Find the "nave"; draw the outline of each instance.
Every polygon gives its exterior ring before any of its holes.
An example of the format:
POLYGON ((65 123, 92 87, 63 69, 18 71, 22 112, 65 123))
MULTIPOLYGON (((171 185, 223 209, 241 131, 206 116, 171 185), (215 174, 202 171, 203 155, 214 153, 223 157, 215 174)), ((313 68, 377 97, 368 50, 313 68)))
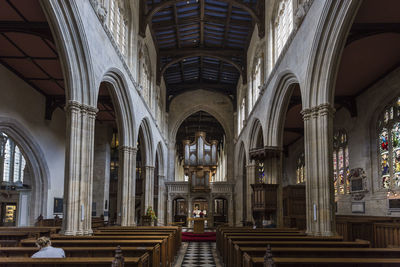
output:
POLYGON ((230 266, 293 265, 314 266, 397 266, 400 243, 400 22, 399 0, 30 0, 0 0, 0 241, 1 259, 11 265, 122 265, 122 256, 127 266, 163 266, 203 264, 230 266), (38 237, 50 237, 54 246, 64 249, 67 259, 32 259, 38 237))

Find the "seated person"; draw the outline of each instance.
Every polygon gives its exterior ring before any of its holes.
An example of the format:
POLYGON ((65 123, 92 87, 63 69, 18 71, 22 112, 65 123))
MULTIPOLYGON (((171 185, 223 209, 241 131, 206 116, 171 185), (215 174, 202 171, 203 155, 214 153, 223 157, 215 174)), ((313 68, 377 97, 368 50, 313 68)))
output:
POLYGON ((51 246, 51 242, 49 238, 47 237, 41 237, 37 239, 36 244, 40 249, 39 251, 34 254, 33 254, 31 258, 65 258, 65 254, 63 249, 59 248, 55 248, 51 246))

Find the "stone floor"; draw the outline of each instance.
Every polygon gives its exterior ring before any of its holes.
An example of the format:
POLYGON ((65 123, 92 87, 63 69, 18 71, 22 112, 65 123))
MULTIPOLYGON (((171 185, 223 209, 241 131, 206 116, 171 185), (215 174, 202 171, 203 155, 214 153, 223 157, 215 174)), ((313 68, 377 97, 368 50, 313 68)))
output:
POLYGON ((216 246, 215 242, 191 242, 189 243, 182 243, 182 246, 178 254, 177 260, 175 262, 174 267, 189 267, 193 266, 194 267, 198 266, 209 267, 222 267, 222 266, 216 252, 216 246))

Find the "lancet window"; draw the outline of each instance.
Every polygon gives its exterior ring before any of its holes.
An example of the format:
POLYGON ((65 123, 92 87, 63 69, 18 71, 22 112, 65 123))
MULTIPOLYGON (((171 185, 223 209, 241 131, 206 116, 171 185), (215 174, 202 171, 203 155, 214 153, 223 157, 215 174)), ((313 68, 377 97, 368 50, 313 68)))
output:
POLYGON ((252 78, 251 95, 252 102, 251 104, 252 108, 255 104, 260 94, 260 86, 262 85, 263 79, 263 75, 264 67, 263 69, 264 61, 263 53, 259 53, 261 54, 257 56, 254 66, 252 74, 252 78))
POLYGON ((149 54, 148 49, 146 45, 142 45, 139 51, 139 83, 141 85, 142 89, 142 95, 149 107, 151 107, 151 90, 152 86, 151 79, 152 81, 151 70, 151 66, 149 54))
POLYGON ((125 15, 123 4, 121 1, 116 0, 112 0, 108 3, 110 3, 109 10, 109 21, 108 19, 109 24, 108 27, 113 35, 114 39, 116 42, 119 48, 121 53, 124 55, 126 54, 126 49, 127 33, 128 29, 127 24, 127 18, 126 20, 124 13, 125 15))
POLYGON ((24 173, 26 166, 26 161, 24 156, 18 145, 6 134, 0 131, 0 177, 3 184, 12 184, 16 185, 21 186, 23 185, 24 173))
POLYGON ((348 140, 346 131, 342 129, 335 132, 334 137, 334 141, 333 145, 334 149, 333 156, 333 168, 334 174, 333 172, 334 183, 335 195, 340 194, 350 194, 350 178, 349 159, 348 140))
POLYGON ((386 108, 379 118, 378 125, 378 130, 379 136, 378 143, 380 184, 381 188, 390 189, 399 189, 400 185, 400 96, 396 101, 386 108))
POLYGON ((297 160, 296 165, 296 183, 299 184, 303 183, 306 181, 305 168, 305 162, 304 153, 301 153, 297 160))
POLYGON ((293 29, 294 22, 293 15, 293 4, 292 0, 282 0, 279 4, 275 18, 274 25, 275 57, 277 59, 286 43, 293 29))

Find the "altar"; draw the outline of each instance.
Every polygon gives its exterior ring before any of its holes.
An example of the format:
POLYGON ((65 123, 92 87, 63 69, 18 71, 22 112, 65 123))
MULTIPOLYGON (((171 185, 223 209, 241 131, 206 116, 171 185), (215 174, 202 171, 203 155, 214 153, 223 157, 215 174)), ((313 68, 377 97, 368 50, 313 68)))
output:
POLYGON ((198 234, 199 233, 204 233, 204 229, 205 221, 208 219, 204 218, 193 218, 192 217, 188 218, 189 221, 193 221, 193 232, 198 234))

